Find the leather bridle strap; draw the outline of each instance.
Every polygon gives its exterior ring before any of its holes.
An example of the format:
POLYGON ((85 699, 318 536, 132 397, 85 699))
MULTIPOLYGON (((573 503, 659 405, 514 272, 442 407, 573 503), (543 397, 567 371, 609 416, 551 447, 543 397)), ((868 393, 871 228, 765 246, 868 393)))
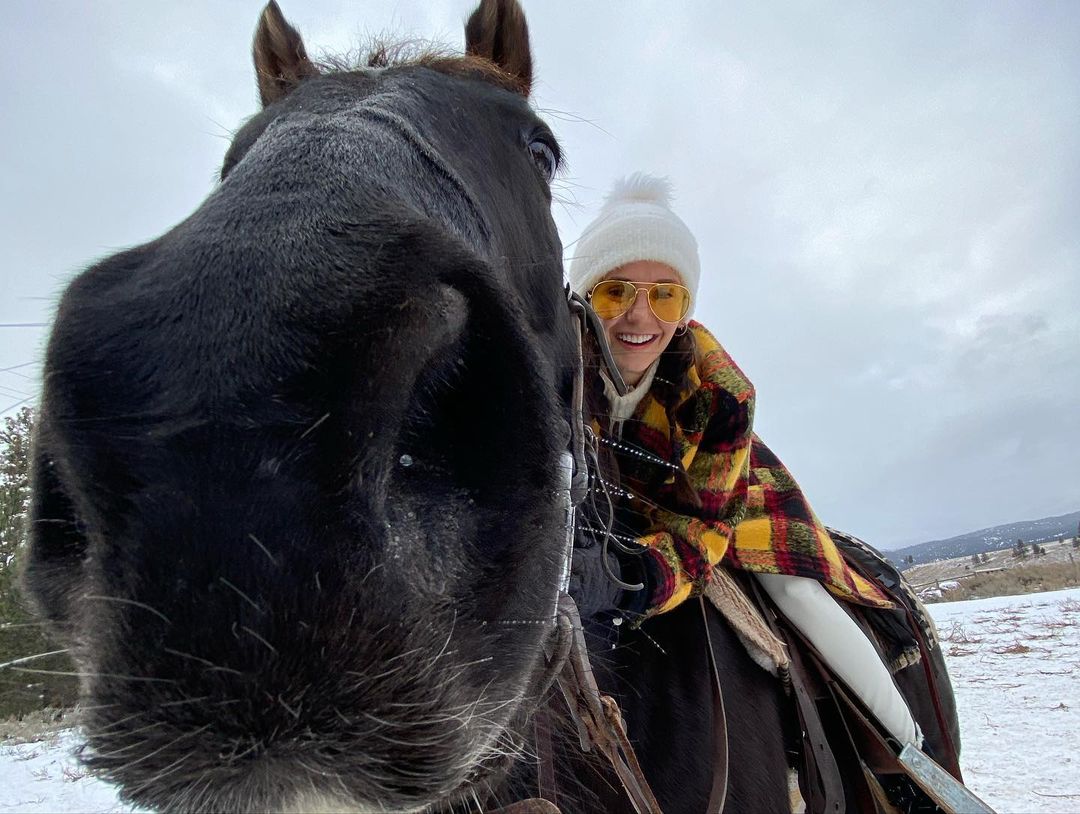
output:
MULTIPOLYGON (((552 738, 552 714, 546 705, 541 705, 534 714, 533 725, 537 756, 538 788, 539 798, 557 807, 557 783, 552 738)), ((548 691, 566 667, 574 641, 573 623, 569 615, 563 612, 561 599, 568 596, 562 593, 557 607, 556 626, 553 634, 544 645, 545 668, 537 696, 542 699, 547 696, 548 691)))
MULTIPOLYGON (((594 747, 608 759, 637 814, 663 814, 644 775, 625 728, 617 703, 609 696, 600 694, 590 663, 576 603, 566 592, 564 583, 557 603, 555 632, 545 647, 546 665, 540 686, 542 698, 555 675, 570 714, 576 725, 581 749, 588 753, 594 747)), ((584 424, 584 370, 583 339, 590 327, 596 332, 596 317, 585 301, 567 288, 568 306, 581 325, 578 334, 578 368, 575 373, 570 420, 570 450, 574 463, 570 494, 570 524, 573 525, 573 509, 583 500, 588 488, 588 473, 585 459, 586 431, 584 424)), ((521 802, 530 804, 544 802, 554 808, 557 803, 550 721, 546 710, 540 709, 533 722, 539 760, 538 773, 540 800, 521 802)), ((604 351, 605 360, 618 375, 609 353, 604 351)))
POLYGON ((568 292, 568 299, 572 311, 581 314, 583 332, 591 332, 597 339, 597 347, 600 353, 607 374, 618 395, 626 395, 629 389, 620 372, 605 337, 605 331, 602 321, 585 299, 574 292, 568 292))
POLYGON ((713 769, 713 783, 708 804, 706 810, 707 814, 721 814, 725 808, 729 773, 729 745, 725 710, 721 680, 709 627, 708 612, 704 598, 699 598, 710 668, 713 697, 713 737, 714 749, 712 765, 713 769))
POLYGON ((585 407, 584 402, 584 338, 589 328, 591 310, 581 298, 568 289, 568 306, 572 315, 580 323, 577 332, 577 367, 574 378, 570 421, 571 435, 571 451, 575 467, 572 481, 571 498, 574 506, 578 505, 584 500, 588 490, 589 474, 585 455, 586 447, 586 430, 584 422, 585 407))
POLYGON ((662 814, 662 810, 643 772, 627 733, 617 703, 609 696, 600 693, 594 677, 576 604, 567 594, 559 598, 560 629, 565 621, 571 626, 573 636, 568 656, 557 680, 571 717, 575 722, 582 751, 589 752, 595 749, 609 761, 637 814, 662 814))

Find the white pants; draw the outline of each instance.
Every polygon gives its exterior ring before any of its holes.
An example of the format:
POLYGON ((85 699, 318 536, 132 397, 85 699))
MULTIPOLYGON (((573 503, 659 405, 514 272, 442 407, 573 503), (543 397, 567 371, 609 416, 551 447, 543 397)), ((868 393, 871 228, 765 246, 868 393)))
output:
POLYGON ((813 645, 840 679, 847 685, 885 728, 903 745, 910 743, 921 747, 922 737, 905 701, 871 642, 823 585, 812 579, 783 575, 755 574, 762 586, 784 615, 813 645))

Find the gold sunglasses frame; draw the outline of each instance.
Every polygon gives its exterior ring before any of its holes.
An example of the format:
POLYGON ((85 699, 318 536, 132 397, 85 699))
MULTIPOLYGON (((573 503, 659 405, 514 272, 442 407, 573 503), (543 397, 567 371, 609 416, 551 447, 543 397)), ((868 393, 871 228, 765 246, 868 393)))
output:
POLYGON ((617 319, 631 310, 636 303, 638 295, 644 290, 647 295, 647 300, 650 312, 659 320, 666 324, 677 324, 684 318, 689 311, 692 303, 692 295, 689 288, 679 283, 662 281, 656 282, 651 282, 624 280, 601 280, 590 289, 587 299, 592 302, 594 292, 598 287, 607 283, 620 283, 634 286, 635 293, 626 309, 611 317, 601 317, 601 319, 617 319), (679 318, 672 321, 664 319, 655 311, 652 300, 648 296, 655 287, 660 285, 667 285, 681 289, 686 293, 685 308, 679 318))

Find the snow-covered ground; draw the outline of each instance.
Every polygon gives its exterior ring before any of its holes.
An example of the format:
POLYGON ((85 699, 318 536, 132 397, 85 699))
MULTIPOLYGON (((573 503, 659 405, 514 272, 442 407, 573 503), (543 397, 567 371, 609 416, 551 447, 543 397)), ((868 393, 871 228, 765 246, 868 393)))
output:
MULTIPOLYGON (((959 705, 963 743, 962 766, 968 786, 1000 813, 1080 812, 1080 617, 1080 589, 930 605, 941 635, 959 705)), ((72 753, 79 745, 78 735, 69 729, 41 742, 0 745, 0 812, 127 812, 110 786, 83 773, 72 753)))
POLYGON ((1060 591, 928 605, 941 635, 950 673, 956 691, 962 738, 962 769, 967 785, 999 812, 1080 812, 1080 588, 1060 591))
POLYGON ((86 774, 74 754, 81 742, 76 730, 68 729, 55 734, 40 742, 13 744, 0 744, 0 812, 128 812, 130 808, 120 803, 113 787, 86 774))

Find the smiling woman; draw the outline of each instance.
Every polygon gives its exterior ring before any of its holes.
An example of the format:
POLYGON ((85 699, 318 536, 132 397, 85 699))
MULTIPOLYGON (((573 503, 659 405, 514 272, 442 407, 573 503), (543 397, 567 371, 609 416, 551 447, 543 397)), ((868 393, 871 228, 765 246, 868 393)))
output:
MULTIPOLYGON (((671 207, 670 187, 664 180, 638 174, 616 183, 597 218, 583 231, 569 273, 573 289, 590 299, 603 322, 616 369, 596 371, 595 430, 612 452, 622 480, 618 530, 639 544, 621 563, 645 586, 637 592, 608 590, 600 597, 583 595, 578 603, 602 620, 629 617, 637 623, 672 610, 706 590, 720 564, 756 573, 764 588, 901 744, 921 744, 921 736, 905 701, 867 638, 830 596, 872 607, 892 607, 890 599, 847 564, 786 468, 753 432, 755 388, 702 324, 690 320, 700 275, 696 240, 671 207)), ((602 585, 592 572, 613 567, 598 556, 574 558, 576 585, 602 585)))

